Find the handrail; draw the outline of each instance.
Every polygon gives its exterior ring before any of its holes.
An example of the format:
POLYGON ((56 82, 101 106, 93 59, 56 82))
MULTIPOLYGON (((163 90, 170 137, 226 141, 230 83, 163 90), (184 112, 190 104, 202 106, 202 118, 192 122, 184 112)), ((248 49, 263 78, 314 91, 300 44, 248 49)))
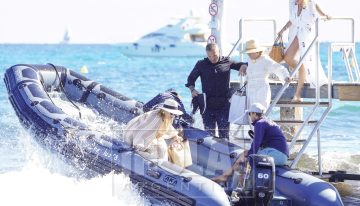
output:
MULTIPOLYGON (((351 42, 354 43, 355 43, 355 22, 354 18, 350 17, 344 17, 338 16, 340 17, 331 17, 330 21, 331 19, 331 21, 336 20, 341 20, 350 21, 351 23, 351 42)), ((320 19, 325 20, 327 19, 324 17, 320 17, 320 19)))
MULTIPOLYGON (((290 164, 291 168, 295 167, 305 151, 316 131, 317 132, 318 152, 318 164, 319 174, 322 174, 321 159, 321 148, 320 133, 319 129, 332 107, 332 66, 332 53, 334 48, 341 49, 343 45, 347 45, 354 49, 355 47, 355 22, 353 18, 345 17, 332 17, 331 20, 343 20, 351 22, 351 42, 343 43, 332 43, 329 50, 328 71, 328 81, 327 90, 328 105, 326 110, 322 114, 312 130, 305 141, 296 157, 290 164)), ((307 115, 301 126, 296 133, 293 138, 289 146, 289 150, 291 150, 295 144, 296 141, 302 132, 304 128, 309 122, 311 118, 314 114, 316 110, 320 105, 320 98, 321 100, 319 82, 320 77, 319 72, 319 67, 321 66, 319 60, 320 59, 319 52, 320 47, 319 36, 319 21, 326 18, 318 18, 315 23, 315 35, 309 46, 306 50, 304 54, 300 59, 297 65, 293 71, 290 75, 290 79, 296 74, 314 46, 315 45, 316 52, 315 61, 316 59, 315 66, 316 88, 315 90, 316 94, 315 96, 316 100, 314 105, 311 111, 307 115)), ((277 94, 275 98, 267 110, 265 115, 269 115, 269 114, 278 102, 290 83, 286 82, 277 94)), ((243 36, 243 23, 246 21, 272 21, 274 20, 269 19, 240 19, 239 24, 239 38, 236 45, 242 42, 243 36)), ((276 22, 274 21, 274 25, 275 30, 274 35, 274 40, 276 37, 276 22)), ((243 59, 242 53, 240 54, 241 61, 243 59)), ((355 51, 350 51, 354 53, 348 54, 350 55, 354 55, 355 51)), ((357 62, 352 63, 357 67, 357 62)), ((358 68, 355 68, 355 72, 359 70, 358 68)), ((360 76, 360 72, 355 74, 360 76)), ((352 56, 352 58, 356 59, 356 57, 352 56)), ((241 51, 243 45, 241 44, 241 51)))
MULTIPOLYGON (((303 61, 307 55, 310 49, 313 45, 318 39, 319 33, 319 19, 321 19, 325 20, 327 18, 322 17, 320 18, 318 18, 315 23, 316 29, 315 28, 316 33, 314 38, 312 42, 308 48, 304 55, 300 60, 297 66, 291 75, 290 78, 292 78, 296 73, 299 69, 302 64, 303 61)), ((274 100, 271 104, 266 112, 266 115, 268 115, 272 109, 277 103, 286 89, 289 85, 289 83, 285 83, 281 89, 277 94, 274 100)), ((351 21, 351 26, 352 34, 351 32, 352 38, 352 43, 355 43, 355 32, 354 34, 355 28, 355 23, 354 18, 348 17, 332 17, 331 20, 343 20, 347 21, 347 20, 351 21)), ((317 85, 316 91, 316 95, 317 95, 321 94, 319 92, 320 89, 317 85)), ((317 83, 318 81, 319 76, 318 74, 318 65, 316 69, 317 79, 317 83)), ((316 63, 318 64, 318 60, 316 63)), ((318 55, 318 51, 317 54, 315 55, 318 55)), ((330 88, 329 91, 331 91, 330 88)))
MULTIPOLYGON (((240 43, 242 41, 243 35, 243 23, 248 21, 253 22, 272 22, 274 31, 273 36, 274 34, 274 40, 276 39, 277 35, 276 30, 277 32, 276 21, 275 19, 267 18, 243 18, 239 20, 239 38, 237 42, 238 43, 240 43)), ((243 54, 241 52, 243 49, 242 44, 240 44, 240 60, 243 61, 243 54)))

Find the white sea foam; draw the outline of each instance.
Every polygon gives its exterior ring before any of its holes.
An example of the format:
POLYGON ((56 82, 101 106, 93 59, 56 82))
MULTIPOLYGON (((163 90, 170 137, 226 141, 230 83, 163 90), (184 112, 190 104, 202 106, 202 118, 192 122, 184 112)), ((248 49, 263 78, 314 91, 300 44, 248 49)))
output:
POLYGON ((146 205, 150 205, 150 202, 140 195, 139 191, 133 186, 128 177, 122 174, 109 174, 105 176, 88 179, 79 179, 65 176, 59 173, 52 173, 46 168, 37 166, 37 164, 29 163, 25 168, 20 171, 15 171, 6 173, 0 175, 0 179, 1 185, 0 189, 1 199, 1 205, 37 205, 41 206, 54 205, 108 205, 127 205, 131 206, 146 205))

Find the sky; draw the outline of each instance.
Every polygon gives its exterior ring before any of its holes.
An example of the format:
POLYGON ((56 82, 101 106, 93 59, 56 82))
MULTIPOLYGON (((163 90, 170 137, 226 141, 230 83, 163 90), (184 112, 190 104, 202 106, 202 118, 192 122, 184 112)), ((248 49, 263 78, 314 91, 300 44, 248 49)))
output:
MULTIPOLYGON (((0 43, 58 43, 62 40, 66 27, 69 31, 72 43, 116 43, 136 41, 140 37, 169 23, 173 17, 180 17, 188 14, 192 10, 201 14, 206 18, 211 20, 207 9, 212 0, 132 0, 128 1, 124 0, 0 0, 0 43)), ((230 42, 234 42, 238 39, 239 31, 239 18, 271 18, 277 20, 278 31, 288 20, 288 0, 224 0, 226 16, 226 35, 230 42)), ((324 11, 334 17, 354 17, 356 24, 356 40, 360 42, 360 14, 356 0, 317 0, 318 3, 324 11)), ((350 24, 343 21, 333 21, 325 23, 321 34, 324 40, 347 41, 350 37, 350 24)), ((269 33, 265 25, 252 24, 245 28, 249 37, 265 34, 269 33)))

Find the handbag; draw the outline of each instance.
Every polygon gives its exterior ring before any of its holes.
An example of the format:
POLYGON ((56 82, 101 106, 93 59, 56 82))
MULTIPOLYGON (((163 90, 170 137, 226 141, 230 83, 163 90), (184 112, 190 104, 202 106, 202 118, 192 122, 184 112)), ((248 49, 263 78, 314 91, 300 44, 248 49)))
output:
POLYGON ((231 98, 230 103, 229 117, 228 120, 231 123, 241 125, 248 125, 249 123, 248 115, 245 112, 247 108, 247 96, 243 94, 245 94, 246 83, 245 85, 234 93, 231 98))
POLYGON ((188 140, 185 140, 180 143, 175 143, 173 147, 169 147, 168 149, 169 159, 170 162, 184 168, 189 166, 192 165, 192 160, 190 148, 188 140))
POLYGON ((285 47, 283 42, 282 35, 279 35, 274 42, 274 43, 271 50, 269 54, 269 57, 273 59, 275 61, 279 63, 280 62, 284 59, 284 53, 285 47))

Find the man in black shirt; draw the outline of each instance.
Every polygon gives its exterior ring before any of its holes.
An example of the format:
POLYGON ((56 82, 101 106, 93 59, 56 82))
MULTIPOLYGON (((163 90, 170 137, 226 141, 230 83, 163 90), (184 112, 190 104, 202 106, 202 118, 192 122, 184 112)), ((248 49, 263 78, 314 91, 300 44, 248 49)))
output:
POLYGON ((242 62, 236 63, 232 61, 227 57, 220 57, 219 47, 213 43, 209 43, 206 47, 207 58, 198 61, 188 77, 186 86, 190 89, 193 98, 199 94, 199 92, 195 90, 195 83, 198 77, 200 76, 202 87, 202 92, 206 94, 206 108, 202 116, 205 129, 215 136, 215 129, 217 124, 218 130, 219 138, 229 138, 229 124, 228 119, 230 103, 229 104, 230 92, 229 84, 230 78, 230 68, 239 71, 244 71, 248 65, 242 62))

